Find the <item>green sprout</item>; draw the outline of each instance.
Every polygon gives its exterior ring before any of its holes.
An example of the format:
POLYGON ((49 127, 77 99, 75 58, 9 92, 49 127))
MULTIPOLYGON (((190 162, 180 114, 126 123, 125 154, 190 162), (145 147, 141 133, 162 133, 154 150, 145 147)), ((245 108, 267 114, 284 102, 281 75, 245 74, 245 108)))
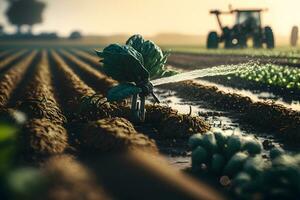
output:
POLYGON ((145 117, 145 100, 147 96, 151 95, 158 104, 160 102, 153 91, 153 86, 150 80, 161 77, 174 75, 176 72, 167 70, 164 68, 169 54, 163 54, 162 50, 153 42, 148 40, 146 41, 139 35, 134 35, 127 40, 126 45, 112 44, 107 47, 101 52, 97 51, 97 55, 102 58, 101 62, 103 63, 103 69, 106 74, 119 82, 119 84, 111 89, 108 93, 107 97, 109 101, 120 101, 131 96, 132 96, 132 103, 131 108, 135 118, 139 121, 144 121, 145 117), (138 97, 140 97, 140 102, 138 102, 138 97))

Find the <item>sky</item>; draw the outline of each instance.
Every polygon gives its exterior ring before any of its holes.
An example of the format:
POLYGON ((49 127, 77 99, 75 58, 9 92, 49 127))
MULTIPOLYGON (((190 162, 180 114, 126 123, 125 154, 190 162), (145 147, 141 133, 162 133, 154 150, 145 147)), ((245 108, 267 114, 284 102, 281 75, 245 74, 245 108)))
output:
MULTIPOLYGON (((210 9, 220 9, 227 10, 230 3, 233 8, 268 8, 268 12, 263 14, 263 24, 269 25, 273 28, 276 35, 288 36, 293 25, 300 25, 300 0, 39 0, 46 2, 47 6, 43 16, 44 22, 35 26, 34 31, 37 33, 42 31, 47 32, 56 31, 62 36, 67 35, 73 30, 80 30, 85 34, 93 35, 128 34, 138 33, 146 35, 153 35, 161 33, 175 33, 205 35, 211 30, 218 29, 217 22, 214 16, 208 14, 210 9)), ((7 8, 7 0, 0 0, 0 24, 4 25, 7 32, 15 31, 14 27, 10 26, 5 15, 5 11, 7 8)), ((226 24, 234 23, 229 16, 223 18, 226 24)))

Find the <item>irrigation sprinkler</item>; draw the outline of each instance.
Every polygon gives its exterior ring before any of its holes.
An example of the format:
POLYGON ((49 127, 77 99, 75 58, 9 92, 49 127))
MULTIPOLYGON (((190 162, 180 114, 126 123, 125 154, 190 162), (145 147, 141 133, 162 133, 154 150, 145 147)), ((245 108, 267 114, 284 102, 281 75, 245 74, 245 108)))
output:
POLYGON ((164 66, 167 60, 168 54, 164 54, 158 46, 151 41, 146 41, 139 35, 133 35, 126 43, 126 45, 112 44, 103 49, 103 51, 96 51, 97 55, 102 59, 100 61, 103 65, 103 70, 106 74, 119 82, 119 84, 108 91, 107 98, 110 102, 121 101, 127 98, 131 98, 131 110, 133 119, 139 122, 144 122, 145 118, 145 100, 152 96, 156 104, 160 102, 157 96, 154 94, 153 87, 156 86, 168 83, 194 79, 206 76, 231 74, 243 70, 247 70, 247 68, 239 66, 224 66, 214 67, 207 69, 196 70, 179 74, 177 72, 165 69, 164 66))
POLYGON ((134 120, 138 122, 144 122, 145 118, 145 105, 146 99, 152 96, 155 102, 156 103, 160 103, 159 99, 158 98, 155 94, 153 90, 153 85, 148 78, 144 80, 136 83, 137 82, 123 82, 109 90, 107 96, 108 101, 120 101, 126 98, 130 97, 131 99, 131 112, 134 120))
POLYGON ((132 95, 131 110, 132 113, 134 118, 135 119, 141 122, 144 122, 145 118, 145 111, 146 113, 145 107, 145 103, 147 96, 148 98, 150 94, 151 95, 155 101, 155 103, 160 103, 159 99, 158 98, 155 94, 153 90, 153 84, 149 81, 148 81, 141 84, 138 84, 137 87, 141 88, 141 92, 137 94, 132 95), (140 101, 138 101, 138 96, 140 99, 140 101))

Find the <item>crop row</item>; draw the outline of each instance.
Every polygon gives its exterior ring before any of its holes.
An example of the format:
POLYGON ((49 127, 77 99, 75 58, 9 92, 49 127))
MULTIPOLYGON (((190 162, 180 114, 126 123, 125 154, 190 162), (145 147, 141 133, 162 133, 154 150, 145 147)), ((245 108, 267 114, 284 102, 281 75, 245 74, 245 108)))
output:
MULTIPOLYGON (((3 108, 10 99, 12 93, 18 88, 17 101, 16 108, 27 114, 29 121, 24 125, 22 138, 27 155, 32 154, 32 158, 35 154, 42 155, 50 155, 64 152, 68 144, 68 137, 73 141, 79 142, 79 147, 88 152, 92 150, 99 152, 112 151, 119 149, 133 148, 148 149, 153 152, 158 152, 154 141, 134 130, 132 123, 122 117, 130 119, 130 111, 129 107, 115 103, 109 103, 103 94, 116 82, 99 72, 95 73, 93 68, 71 54, 64 52, 60 52, 79 68, 87 73, 81 76, 87 75, 90 78, 96 77, 98 83, 103 83, 101 93, 97 93, 90 87, 84 83, 64 60, 57 51, 51 51, 50 61, 46 51, 42 52, 39 62, 34 66, 30 66, 30 64, 37 53, 36 50, 19 63, 9 68, 3 76, 0 85, 3 88, 0 95, 3 108), (24 79, 25 72, 30 68, 33 73, 31 74, 26 73, 26 79, 24 79), (68 136, 63 126, 67 126, 72 128, 68 128, 68 136), (18 85, 22 79, 24 84, 18 85), (68 121, 66 124, 65 115, 68 121), (62 112, 60 108, 64 108, 62 112)), ((199 118, 186 115, 181 115, 169 108, 153 105, 148 105, 148 110, 146 118, 148 123, 160 130, 158 135, 164 138, 187 137, 195 133, 206 131, 209 127, 206 123, 199 118)))
POLYGON ((21 137, 22 147, 24 147, 24 153, 32 158, 37 155, 50 155, 64 152, 68 144, 68 139, 66 131, 63 126, 66 121, 54 96, 52 85, 51 76, 49 69, 48 57, 46 51, 43 51, 40 60, 35 69, 34 74, 31 79, 26 85, 22 94, 19 94, 19 101, 15 108, 27 114, 28 120, 23 129, 21 137))
POLYGON ((26 86, 25 86, 23 94, 19 95, 20 101, 17 107, 20 110, 26 113, 31 118, 45 118, 50 120, 56 124, 65 124, 65 119, 63 115, 55 98, 54 91, 52 86, 52 82, 49 65, 47 52, 43 50, 40 61, 37 66, 34 72, 34 75, 26 86))
POLYGON ((100 64, 99 60, 100 60, 99 58, 88 53, 77 49, 72 49, 72 52, 79 57, 80 57, 90 62, 91 63, 100 65, 98 64, 100 64))
POLYGON ((54 73, 58 77, 57 82, 61 85, 60 89, 63 94, 63 102, 68 102, 65 105, 67 117, 75 122, 71 124, 77 128, 69 128, 74 141, 78 142, 78 148, 82 149, 85 152, 93 153, 94 152, 103 153, 109 151, 115 151, 138 147, 157 151, 154 141, 151 140, 135 131, 131 123, 125 119, 121 118, 110 118, 116 106, 109 104, 103 95, 94 93, 96 92, 84 83, 72 70, 56 52, 52 52, 54 63, 56 63, 54 73), (78 129, 76 125, 77 122, 82 122, 78 129))
POLYGON ((2 70, 10 63, 15 60, 27 51, 23 50, 22 50, 18 52, 13 54, 6 57, 4 58, 6 59, 1 60, 0 65, 0 70, 2 70))
POLYGON ((1 59, 5 57, 11 53, 12 53, 13 50, 9 49, 8 50, 4 50, 0 52, 0 57, 1 59))
MULTIPOLYGON (((147 105, 146 119, 146 123, 150 124, 159 130, 159 136, 163 138, 174 138, 187 137, 195 133, 201 133, 207 130, 210 127, 206 123, 197 117, 191 117, 193 116, 179 114, 177 111, 165 106, 151 105, 147 105)), ((88 59, 94 64, 98 64, 99 61, 93 56, 81 51, 77 50, 73 50, 74 54, 78 54, 88 59)), ((117 115, 125 116, 126 118, 130 118, 129 107, 122 107, 123 113, 118 113, 117 115)), ((102 72, 96 72, 95 76, 102 72)), ((101 69, 99 66, 99 70, 101 69)))
POLYGON ((90 85, 94 88, 99 92, 105 95, 109 88, 110 88, 117 83, 113 80, 109 78, 100 72, 84 62, 79 59, 75 56, 67 52, 68 51, 61 50, 61 53, 68 59, 72 61, 78 68, 78 74, 82 75, 81 78, 84 79, 85 82, 90 85))
POLYGON ((0 79, 0 107, 4 107, 7 104, 10 97, 13 91, 21 80, 26 71, 30 65, 37 52, 35 51, 34 51, 24 59, 9 69, 5 72, 0 79))
MULTIPOLYGON (((186 115, 181 115, 177 113, 177 111, 171 109, 171 108, 154 105, 148 105, 148 111, 146 115, 147 123, 150 123, 156 127, 159 131, 162 137, 187 137, 193 133, 202 132, 208 128, 208 125, 198 118, 193 117, 186 115), (171 131, 175 129, 177 131, 171 131)), ((125 107, 118 105, 110 104, 111 109, 109 112, 111 116, 122 116, 130 119, 130 115, 129 108, 125 106, 125 107)), ((99 77, 96 83, 97 84, 102 86, 102 82, 106 82, 107 78, 102 79, 97 75, 102 73, 98 72, 89 75, 92 76, 99 77)), ((89 101, 90 103, 84 106, 85 108, 89 107, 88 112, 93 113, 96 109, 92 106, 88 106, 93 102, 89 101)), ((100 115, 89 116, 89 119, 96 119, 100 115)), ((86 68, 93 69, 90 66, 85 64, 86 68)), ((113 85, 111 83, 108 87, 108 88, 113 85)), ((107 79, 109 83, 111 79, 107 79)), ((78 64, 78 59, 76 58, 78 64)), ((84 98, 87 100, 89 98, 84 98)))
POLYGON ((216 87, 209 86, 205 86, 191 81, 184 81, 186 82, 175 83, 169 84, 161 87, 177 91, 178 95, 183 97, 192 99, 197 100, 202 100, 212 105, 217 108, 225 110, 233 110, 238 112, 242 114, 245 122, 253 125, 257 128, 266 130, 274 133, 288 142, 296 144, 300 142, 300 135, 298 134, 300 129, 300 116, 299 112, 289 109, 281 105, 278 105, 271 102, 253 102, 249 97, 245 97, 237 94, 231 93, 226 93, 220 90, 216 87))
MULTIPOLYGON (((148 112, 146 114, 146 122, 157 128, 160 136, 163 138, 189 137, 192 134, 200 132, 203 132, 209 128, 207 124, 202 120, 196 117, 192 117, 188 115, 183 115, 179 114, 175 111, 170 108, 154 105, 147 105, 148 112)), ((105 100, 101 94, 95 95, 90 95, 82 94, 81 100, 78 104, 80 109, 80 117, 76 117, 87 121, 100 119, 109 116, 120 116, 125 118, 130 119, 130 112, 129 107, 116 104, 110 104, 105 100)), ((81 82, 82 87, 87 87, 78 77, 76 82, 75 80, 72 85, 81 82)), ((76 76, 74 72, 72 76, 76 76)), ((103 81, 107 80, 106 77, 103 81)), ((70 73, 68 76, 71 77, 70 73)), ((67 85, 68 83, 63 84, 67 85)), ((66 93, 63 94, 66 95, 66 93)))
POLYGON ((272 85, 282 87, 289 89, 296 89, 300 90, 300 69, 291 67, 268 64, 264 65, 252 64, 251 69, 253 70, 248 70, 244 72, 241 72, 235 75, 236 76, 249 81, 253 81, 266 84, 268 85, 272 85))

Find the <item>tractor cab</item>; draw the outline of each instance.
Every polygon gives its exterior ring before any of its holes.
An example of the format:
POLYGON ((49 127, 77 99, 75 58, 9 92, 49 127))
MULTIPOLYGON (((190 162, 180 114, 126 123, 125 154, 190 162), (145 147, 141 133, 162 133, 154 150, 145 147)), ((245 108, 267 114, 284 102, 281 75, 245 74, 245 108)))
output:
POLYGON ((248 44, 248 40, 252 39, 254 48, 262 48, 264 43, 267 48, 274 48, 274 38, 272 29, 268 26, 262 28, 261 17, 261 13, 266 10, 262 9, 239 9, 232 10, 228 11, 224 12, 225 11, 213 10, 209 13, 216 15, 217 19, 221 32, 218 36, 218 33, 214 31, 209 33, 207 41, 207 48, 218 48, 219 44, 220 43, 224 42, 224 48, 245 48, 248 44), (231 27, 223 26, 219 15, 223 15, 228 14, 235 15, 235 24, 231 27))
POLYGON ((255 11, 257 10, 237 10, 236 13, 236 25, 246 25, 250 23, 251 24, 255 25, 256 27, 260 27, 261 23, 261 17, 260 15, 261 11, 259 10, 255 11))
POLYGON ((238 26, 249 29, 249 31, 253 31, 257 30, 261 28, 261 10, 234 10, 236 11, 231 11, 236 14, 236 20, 235 25, 238 26))

